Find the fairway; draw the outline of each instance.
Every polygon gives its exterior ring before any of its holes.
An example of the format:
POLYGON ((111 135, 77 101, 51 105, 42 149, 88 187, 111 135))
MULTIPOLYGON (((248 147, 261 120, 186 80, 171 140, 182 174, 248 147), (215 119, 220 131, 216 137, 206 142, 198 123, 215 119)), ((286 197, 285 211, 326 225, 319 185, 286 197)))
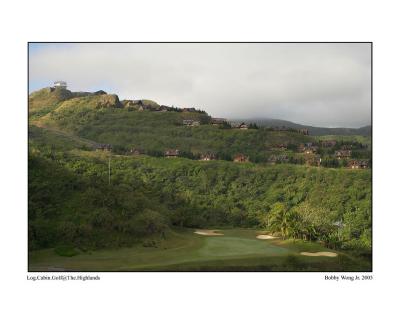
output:
POLYGON ((90 252, 81 252, 77 256, 65 257, 57 255, 53 249, 49 249, 31 252, 29 258, 29 271, 36 271, 150 271, 154 270, 163 271, 195 271, 254 270, 302 270, 306 269, 315 270, 327 267, 339 270, 341 266, 337 257, 333 258, 322 256, 301 256, 302 251, 319 252, 328 250, 317 243, 290 240, 284 241, 279 239, 263 240, 256 238, 259 233, 255 230, 241 229, 223 229, 223 236, 207 236, 195 234, 193 229, 180 229, 170 233, 165 240, 158 242, 157 247, 144 247, 140 242, 128 248, 98 250, 90 252))
POLYGON ((268 244, 269 243, 263 243, 260 241, 249 239, 244 239, 236 237, 219 237, 217 238, 210 238, 206 240, 204 245, 199 251, 200 256, 208 257, 212 256, 217 257, 241 256, 252 255, 263 255, 267 256, 287 254, 290 252, 284 248, 268 244))

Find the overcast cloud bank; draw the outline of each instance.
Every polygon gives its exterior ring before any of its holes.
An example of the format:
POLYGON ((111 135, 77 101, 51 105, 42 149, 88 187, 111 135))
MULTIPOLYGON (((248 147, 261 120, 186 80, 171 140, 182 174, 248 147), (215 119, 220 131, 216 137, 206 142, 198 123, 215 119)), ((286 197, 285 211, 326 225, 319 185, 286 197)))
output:
POLYGON ((67 81, 71 90, 78 91, 93 91, 101 89, 118 94, 121 99, 152 99, 161 104, 204 109, 213 116, 231 118, 277 118, 310 125, 332 127, 359 127, 371 124, 371 65, 370 44, 187 44, 31 44, 29 60, 30 91, 50 85, 53 81, 61 79, 67 81))

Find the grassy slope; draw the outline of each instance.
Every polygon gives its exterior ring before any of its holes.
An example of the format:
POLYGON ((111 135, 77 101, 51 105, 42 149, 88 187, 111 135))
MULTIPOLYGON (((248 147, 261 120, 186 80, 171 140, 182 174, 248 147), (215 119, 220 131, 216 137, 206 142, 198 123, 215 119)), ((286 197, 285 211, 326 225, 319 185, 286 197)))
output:
POLYGON ((69 134, 65 132, 57 130, 41 128, 34 125, 29 125, 29 143, 38 147, 46 147, 59 151, 67 151, 73 149, 92 150, 95 144, 95 142, 69 134))
POLYGON ((88 97, 76 98, 63 102, 57 109, 38 120, 34 123, 44 127, 62 130, 101 143, 108 143, 128 149, 133 146, 148 151, 158 151, 162 152, 167 149, 174 148, 193 153, 201 153, 209 151, 217 152, 231 156, 237 153, 243 153, 251 155, 252 159, 257 159, 257 156, 264 156, 270 146, 280 143, 298 144, 304 142, 310 141, 310 137, 295 133, 283 132, 275 132, 263 130, 225 130, 209 125, 202 125, 198 127, 182 127, 182 119, 196 119, 206 121, 208 118, 206 114, 194 113, 131 111, 126 108, 117 108, 110 106, 103 106, 99 105, 102 96, 90 96, 88 97))
POLYGON ((325 135, 323 136, 316 136, 315 138, 318 140, 333 140, 346 142, 350 142, 354 141, 359 143, 368 145, 370 148, 371 144, 371 137, 369 136, 355 135, 325 135))
POLYGON ((56 89, 52 91, 48 88, 44 88, 35 92, 34 92, 29 95, 29 114, 31 119, 37 118, 43 116, 52 111, 56 109, 60 103, 64 101, 73 97, 73 93, 68 90, 60 89, 56 89))
POLYGON ((294 123, 289 121, 276 119, 254 119, 245 119, 246 122, 252 123, 256 123, 261 126, 271 127, 278 126, 283 126, 300 129, 303 128, 308 128, 311 135, 316 136, 334 135, 355 136, 359 135, 362 136, 371 136, 371 126, 367 126, 359 128, 332 128, 316 127, 294 123))

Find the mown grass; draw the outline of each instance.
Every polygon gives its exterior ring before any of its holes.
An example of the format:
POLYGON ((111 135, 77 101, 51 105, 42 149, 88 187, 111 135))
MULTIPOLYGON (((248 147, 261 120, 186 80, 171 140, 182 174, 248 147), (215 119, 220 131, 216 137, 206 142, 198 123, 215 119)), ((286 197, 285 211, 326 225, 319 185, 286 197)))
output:
POLYGON ((255 238, 257 231, 249 229, 221 229, 225 236, 210 237, 194 234, 192 229, 179 229, 169 234, 166 240, 158 242, 156 247, 146 247, 139 243, 127 248, 100 250, 82 253, 73 257, 60 256, 55 253, 53 249, 49 249, 31 252, 29 258, 29 271, 44 271, 55 268, 77 271, 349 271, 353 270, 364 271, 370 270, 370 264, 353 258, 341 253, 336 258, 324 257, 310 257, 298 255, 302 250, 321 251, 328 250, 317 243, 306 243, 302 241, 283 240, 259 240, 255 238))

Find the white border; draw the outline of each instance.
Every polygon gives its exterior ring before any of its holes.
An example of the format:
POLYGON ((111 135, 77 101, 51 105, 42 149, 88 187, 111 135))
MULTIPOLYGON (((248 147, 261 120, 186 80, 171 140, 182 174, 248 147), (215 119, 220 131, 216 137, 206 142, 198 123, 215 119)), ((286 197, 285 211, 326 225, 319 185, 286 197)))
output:
POLYGON ((245 6, 242 1, 149 1, 140 3, 132 1, 72 1, 61 3, 53 1, 8 2, 2 5, 1 28, 3 32, 0 63, 2 83, 0 124, 2 149, 1 202, 1 282, 3 300, 0 306, 12 313, 25 310, 35 313, 108 312, 169 313, 248 313, 277 311, 281 313, 316 312, 332 313, 352 311, 374 313, 396 308, 394 283, 398 266, 397 238, 394 233, 399 222, 399 213, 397 195, 398 167, 396 162, 398 154, 398 75, 400 50, 398 40, 398 12, 394 1, 378 5, 371 1, 247 1, 245 6), (96 282, 28 281, 26 277, 26 207, 27 203, 26 166, 27 149, 26 140, 27 41, 84 41, 96 41, 374 41, 374 280, 370 282, 325 281, 320 273, 110 273, 101 275, 101 280, 96 282))

